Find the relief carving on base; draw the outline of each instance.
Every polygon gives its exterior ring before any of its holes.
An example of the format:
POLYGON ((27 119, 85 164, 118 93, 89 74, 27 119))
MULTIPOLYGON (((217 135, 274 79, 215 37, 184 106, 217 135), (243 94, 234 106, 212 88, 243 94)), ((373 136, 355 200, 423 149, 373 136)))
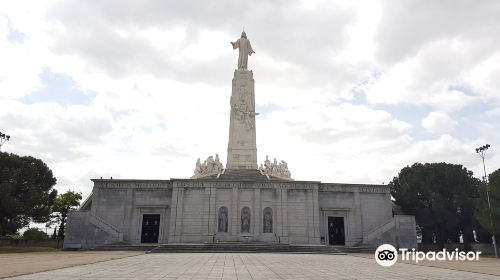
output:
POLYGON ((233 110, 234 109, 236 114, 236 118, 239 122, 244 124, 245 127, 249 130, 253 129, 255 126, 255 116, 260 114, 251 111, 248 109, 248 105, 245 103, 241 103, 233 106, 233 110))

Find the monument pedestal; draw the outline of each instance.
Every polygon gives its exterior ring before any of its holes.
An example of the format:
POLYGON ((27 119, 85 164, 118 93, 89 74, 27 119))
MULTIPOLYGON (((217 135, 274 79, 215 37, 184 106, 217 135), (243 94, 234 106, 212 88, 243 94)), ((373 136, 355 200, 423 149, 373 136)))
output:
POLYGON ((229 141, 228 145, 227 162, 226 169, 257 169, 257 156, 256 139, 255 116, 255 98, 253 72, 245 69, 239 69, 234 71, 234 77, 232 81, 232 92, 230 102, 231 107, 230 118, 229 141))

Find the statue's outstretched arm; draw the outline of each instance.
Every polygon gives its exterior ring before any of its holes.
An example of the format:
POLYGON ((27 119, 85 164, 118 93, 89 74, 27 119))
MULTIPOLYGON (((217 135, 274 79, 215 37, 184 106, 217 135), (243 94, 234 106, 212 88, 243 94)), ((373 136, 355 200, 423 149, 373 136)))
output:
POLYGON ((235 49, 239 47, 239 41, 235 41, 237 42, 231 42, 233 49, 235 49))

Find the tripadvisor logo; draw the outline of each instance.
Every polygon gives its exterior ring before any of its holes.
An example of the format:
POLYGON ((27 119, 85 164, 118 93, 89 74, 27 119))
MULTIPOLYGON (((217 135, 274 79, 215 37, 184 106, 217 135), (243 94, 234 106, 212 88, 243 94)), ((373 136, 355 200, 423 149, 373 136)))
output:
POLYGON ((375 259, 378 264, 382 266, 387 267, 394 265, 396 262, 398 253, 395 247, 389 244, 383 244, 379 246, 375 252, 375 259))
POLYGON ((400 256, 400 260, 405 261, 413 261, 417 263, 424 260, 431 261, 478 261, 481 253, 480 251, 476 252, 468 252, 460 251, 456 249, 452 251, 448 251, 445 249, 436 252, 432 251, 426 253, 421 251, 416 251, 414 248, 410 250, 405 248, 400 248, 399 251, 393 246, 389 244, 381 244, 375 252, 375 259, 378 264, 385 267, 389 267, 393 265, 397 262, 398 258, 398 252, 400 256))

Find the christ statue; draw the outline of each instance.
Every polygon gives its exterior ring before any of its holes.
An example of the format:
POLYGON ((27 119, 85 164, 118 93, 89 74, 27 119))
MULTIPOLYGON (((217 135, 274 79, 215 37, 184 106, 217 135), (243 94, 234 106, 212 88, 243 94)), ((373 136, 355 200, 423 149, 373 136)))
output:
POLYGON ((255 52, 253 50, 249 41, 246 36, 246 34, 243 30, 241 36, 242 37, 235 42, 231 42, 233 49, 239 48, 239 50, 238 69, 247 69, 248 67, 248 56, 255 52))

